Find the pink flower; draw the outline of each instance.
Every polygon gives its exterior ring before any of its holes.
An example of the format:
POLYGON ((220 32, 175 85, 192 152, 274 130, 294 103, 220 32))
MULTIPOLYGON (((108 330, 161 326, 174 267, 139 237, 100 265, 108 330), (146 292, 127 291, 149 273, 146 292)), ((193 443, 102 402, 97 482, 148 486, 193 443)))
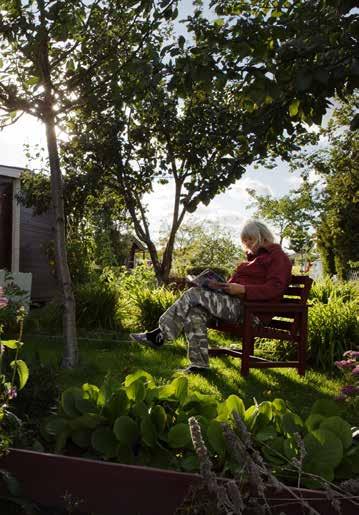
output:
POLYGON ((346 360, 336 361, 335 364, 337 367, 342 369, 347 368, 351 368, 355 367, 356 363, 356 360, 352 359, 348 359, 350 360, 346 360))
POLYGON ((8 298, 4 296, 4 292, 2 287, 0 287, 0 309, 1 309, 5 308, 8 304, 8 298))
POLYGON ((341 389, 341 394, 349 396, 359 394, 359 386, 351 385, 347 385, 341 389))
POLYGON ((359 351, 347 350, 349 351, 347 351, 342 355, 345 357, 353 358, 358 357, 359 357, 359 351))
POLYGON ((17 390, 16 386, 11 386, 7 391, 7 396, 9 400, 13 399, 17 397, 17 390))
POLYGON ((358 365, 352 370, 352 374, 355 375, 359 375, 359 365, 358 365))

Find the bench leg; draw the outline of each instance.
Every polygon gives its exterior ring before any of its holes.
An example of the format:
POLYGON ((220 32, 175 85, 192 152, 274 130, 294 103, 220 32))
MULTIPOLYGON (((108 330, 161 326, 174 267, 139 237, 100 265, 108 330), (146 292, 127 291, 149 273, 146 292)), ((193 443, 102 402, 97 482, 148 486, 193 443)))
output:
POLYGON ((243 377, 247 377, 249 373, 250 367, 250 356, 253 354, 254 350, 254 337, 252 336, 244 336, 243 339, 242 359, 241 366, 241 374, 243 377))
POLYGON ((298 368, 298 372, 300 376, 304 376, 306 368, 306 348, 308 335, 308 331, 307 324, 308 324, 307 317, 307 313, 303 314, 302 328, 298 344, 298 361, 299 363, 298 368))

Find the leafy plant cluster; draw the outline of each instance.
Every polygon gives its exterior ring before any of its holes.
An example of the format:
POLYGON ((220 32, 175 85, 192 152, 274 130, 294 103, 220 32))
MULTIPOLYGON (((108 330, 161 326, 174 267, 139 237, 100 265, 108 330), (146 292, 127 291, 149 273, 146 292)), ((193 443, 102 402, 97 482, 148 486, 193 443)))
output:
POLYGON ((350 349, 359 336, 359 321, 357 316, 359 301, 359 295, 354 285, 349 282, 335 282, 328 279, 316 283, 312 286, 311 297, 312 305, 309 310, 309 335, 308 342, 309 360, 315 367, 328 372, 332 370, 333 362, 340 359, 344 352, 350 349))
POLYGON ((0 454, 6 451, 11 442, 13 436, 17 431, 21 423, 9 407, 14 399, 16 399, 18 391, 23 389, 27 382, 29 377, 29 370, 27 364, 23 360, 19 358, 20 351, 23 345, 22 340, 23 322, 26 312, 23 308, 18 310, 17 319, 20 328, 19 335, 17 340, 4 340, 0 339, 0 454))
POLYGON ((121 321, 122 326, 126 329, 140 328, 145 329, 155 328, 161 315, 178 297, 178 292, 173 291, 163 286, 159 288, 152 268, 142 265, 130 271, 124 268, 121 269, 121 274, 118 279, 119 293, 119 298, 117 315, 121 321))
MULTIPOLYGON (((205 442, 217 473, 228 476, 240 473, 241 464, 236 461, 227 446, 223 433, 223 422, 235 429, 234 414, 239 414, 253 436, 257 447, 276 475, 285 477, 295 483, 303 472, 330 480, 352 478, 359 474, 359 446, 354 442, 350 425, 339 416, 337 404, 326 401, 317 401, 313 406, 309 416, 304 420, 288 408, 283 400, 279 399, 254 404, 246 409, 242 400, 233 394, 221 402, 217 401, 214 396, 202 394, 188 389, 188 379, 184 376, 176 377, 171 383, 158 386, 150 374, 140 370, 126 377, 122 386, 108 376, 101 388, 87 383, 80 388, 72 387, 63 392, 58 414, 48 418, 45 425, 46 431, 56 439, 55 449, 59 452, 74 444, 88 455, 130 464, 150 465, 187 471, 198 471, 199 463, 193 446, 187 420, 194 415, 201 427, 205 442), (303 460, 299 471, 298 462, 301 455, 303 460)), ((315 481, 310 477, 302 480, 304 485, 313 486, 315 481)))

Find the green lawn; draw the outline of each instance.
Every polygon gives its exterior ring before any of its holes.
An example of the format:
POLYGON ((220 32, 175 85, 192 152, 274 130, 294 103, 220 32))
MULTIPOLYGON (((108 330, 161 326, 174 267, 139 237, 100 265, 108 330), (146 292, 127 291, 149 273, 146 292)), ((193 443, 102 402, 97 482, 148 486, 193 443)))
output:
MULTIPOLYGON (((206 377, 195 375, 189 376, 190 387, 201 392, 215 394, 220 400, 234 393, 242 397, 246 405, 252 404, 254 397, 259 403, 263 400, 272 400, 279 397, 285 399, 291 408, 304 417, 309 413, 311 406, 316 399, 333 398, 338 394, 340 386, 344 384, 340 376, 330 378, 323 374, 309 369, 304 378, 299 377, 295 369, 252 369, 248 378, 241 378, 239 371, 240 360, 229 357, 211 358, 211 370, 206 377)), ((81 362, 75 370, 61 370, 59 377, 61 389, 74 385, 80 385, 85 382, 100 385, 108 372, 114 373, 122 382, 126 375, 138 369, 146 370, 154 376, 159 383, 165 383, 178 374, 176 370, 188 364, 185 341, 181 338, 172 344, 167 344, 159 351, 144 347, 130 341, 127 334, 97 335, 88 333, 87 338, 83 337, 79 338, 81 362)), ((63 344, 60 337, 33 336, 25 335, 23 357, 31 361, 31 356, 37 351, 42 362, 47 363, 60 364, 63 344)), ((351 423, 359 426, 359 414, 346 407, 341 414, 351 423)), ((213 333, 214 342, 224 342, 224 338, 213 333)), ((231 343, 227 338, 226 343, 231 343)))

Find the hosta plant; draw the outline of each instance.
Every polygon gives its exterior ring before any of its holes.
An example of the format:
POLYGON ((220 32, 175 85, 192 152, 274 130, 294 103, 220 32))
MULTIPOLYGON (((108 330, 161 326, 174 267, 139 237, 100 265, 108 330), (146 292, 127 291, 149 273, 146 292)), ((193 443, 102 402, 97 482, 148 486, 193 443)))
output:
POLYGON ((83 450, 85 456, 94 456, 123 463, 150 465, 189 471, 198 471, 198 457, 194 451, 187 420, 194 415, 198 421, 217 474, 229 476, 237 475, 241 467, 228 447, 223 432, 223 423, 234 428, 234 414, 238 413, 251 433, 258 449, 277 476, 283 476, 296 485, 299 477, 306 486, 316 485, 318 476, 330 481, 359 475, 359 446, 354 442, 350 425, 339 416, 337 404, 326 401, 319 401, 315 403, 309 416, 304 420, 289 409, 282 399, 253 404, 247 408, 239 397, 232 395, 220 402, 213 396, 189 390, 188 379, 184 376, 178 377, 168 384, 158 386, 152 376, 144 371, 138 371, 127 377, 121 386, 108 377, 101 388, 85 383, 82 388, 72 387, 63 392, 58 414, 47 419, 46 431, 56 439, 56 451, 63 451, 74 445, 83 450))

